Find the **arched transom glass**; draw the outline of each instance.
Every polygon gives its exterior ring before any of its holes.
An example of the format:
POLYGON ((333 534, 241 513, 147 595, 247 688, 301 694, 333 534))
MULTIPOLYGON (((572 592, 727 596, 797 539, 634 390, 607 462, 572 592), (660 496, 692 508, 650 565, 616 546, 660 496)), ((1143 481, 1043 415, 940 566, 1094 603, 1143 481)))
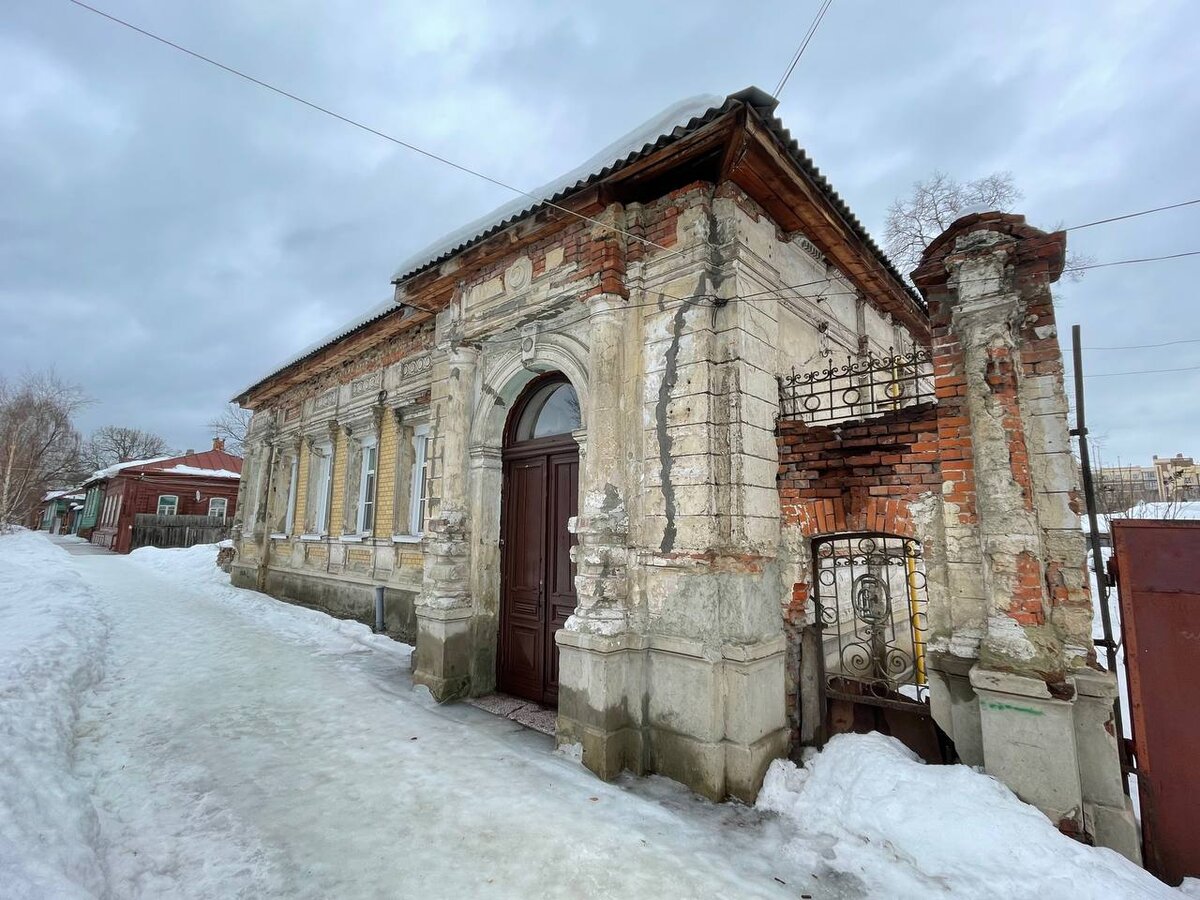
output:
POLYGON ((553 382, 538 389, 525 405, 513 434, 513 440, 517 442, 525 441, 573 432, 581 426, 580 404, 574 388, 568 382, 553 382))

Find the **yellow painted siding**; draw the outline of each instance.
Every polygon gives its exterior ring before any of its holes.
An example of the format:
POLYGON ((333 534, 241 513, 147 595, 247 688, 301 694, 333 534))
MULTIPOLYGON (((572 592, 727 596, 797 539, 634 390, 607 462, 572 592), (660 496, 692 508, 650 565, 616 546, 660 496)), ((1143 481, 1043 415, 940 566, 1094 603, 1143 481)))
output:
POLYGON ((344 431, 338 429, 336 436, 336 441, 333 448, 334 464, 332 483, 332 500, 329 521, 329 534, 334 536, 343 534, 344 528, 344 522, 346 470, 346 461, 348 453, 347 438, 344 431))
POLYGON ((298 535, 303 533, 307 515, 307 487, 310 456, 308 445, 306 441, 301 441, 299 453, 299 467, 297 483, 297 493, 295 505, 295 513, 293 521, 293 535, 298 535))
POLYGON ((381 429, 377 467, 377 501, 375 509, 375 522, 371 526, 373 534, 386 536, 392 533, 395 504, 396 473, 398 444, 397 437, 397 424, 394 415, 385 415, 381 425, 381 429))

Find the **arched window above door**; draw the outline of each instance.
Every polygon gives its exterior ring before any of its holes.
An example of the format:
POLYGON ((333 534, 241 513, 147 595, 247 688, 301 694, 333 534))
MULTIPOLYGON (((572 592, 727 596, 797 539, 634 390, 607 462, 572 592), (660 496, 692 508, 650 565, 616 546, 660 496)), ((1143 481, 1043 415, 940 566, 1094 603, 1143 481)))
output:
POLYGON ((525 402, 516 425, 511 434, 511 440, 515 443, 571 433, 581 427, 581 414, 579 401, 575 389, 566 380, 553 380, 535 389, 525 402))

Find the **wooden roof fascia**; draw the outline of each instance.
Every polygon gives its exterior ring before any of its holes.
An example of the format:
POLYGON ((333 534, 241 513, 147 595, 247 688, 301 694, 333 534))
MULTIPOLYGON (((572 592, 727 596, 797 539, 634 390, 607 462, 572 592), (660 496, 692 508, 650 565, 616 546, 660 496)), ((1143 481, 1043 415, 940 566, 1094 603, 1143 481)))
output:
POLYGON ((750 142, 741 164, 732 174, 732 179, 765 208, 783 229, 802 231, 851 281, 871 302, 896 317, 923 343, 929 340, 929 320, 901 283, 881 265, 874 252, 861 238, 804 170, 792 158, 790 153, 770 128, 751 111, 746 124, 750 142), (755 196, 764 186, 771 192, 767 197, 755 196))

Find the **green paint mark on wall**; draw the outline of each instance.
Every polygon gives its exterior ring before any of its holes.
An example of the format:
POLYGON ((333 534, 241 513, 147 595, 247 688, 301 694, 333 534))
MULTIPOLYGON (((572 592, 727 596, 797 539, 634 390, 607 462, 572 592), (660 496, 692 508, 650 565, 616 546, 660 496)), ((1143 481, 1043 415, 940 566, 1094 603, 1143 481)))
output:
POLYGON ((986 700, 981 700, 981 704, 992 710, 1003 711, 1013 711, 1036 716, 1041 716, 1045 714, 1042 710, 1005 703, 986 700))

